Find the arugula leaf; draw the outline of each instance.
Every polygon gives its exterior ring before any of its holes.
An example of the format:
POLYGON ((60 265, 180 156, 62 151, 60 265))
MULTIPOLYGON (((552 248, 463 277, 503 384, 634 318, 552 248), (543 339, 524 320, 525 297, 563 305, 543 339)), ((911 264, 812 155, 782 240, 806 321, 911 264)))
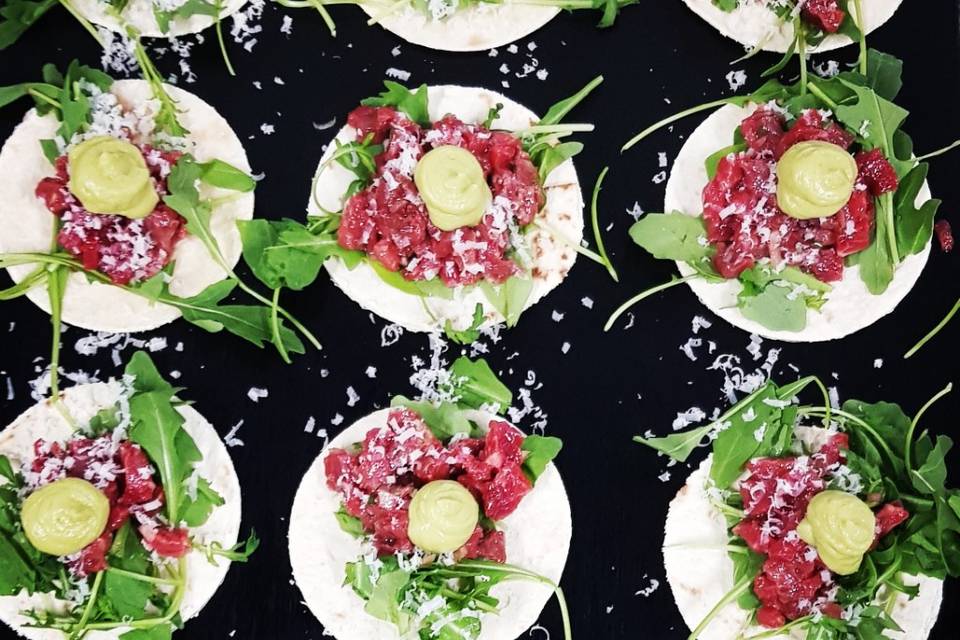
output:
POLYGON ((738 298, 738 305, 743 316, 748 319, 754 321, 771 330, 796 332, 805 329, 807 317, 807 303, 804 296, 794 291, 792 287, 782 285, 775 282, 756 293, 750 293, 742 292, 738 298))
POLYGON ((747 150, 748 146, 745 142, 738 142, 721 149, 708 156, 705 161, 705 167, 707 172, 708 178, 712 181, 716 175, 718 166, 722 159, 732 154, 736 154, 747 150))
POLYGON ((439 277, 427 281, 406 279, 401 272, 389 270, 376 259, 367 259, 366 262, 382 282, 398 290, 413 296, 424 297, 439 297, 445 299, 453 299, 453 290, 447 287, 439 277))
POLYGON ((895 230, 899 251, 902 256, 917 254, 925 249, 933 234, 934 218, 942 201, 935 199, 926 200, 918 209, 915 205, 916 200, 927 176, 929 165, 921 162, 902 179, 893 197, 895 230))
POLYGON ((181 507, 185 493, 184 482, 192 470, 192 465, 201 460, 201 455, 192 439, 183 429, 184 419, 173 406, 167 393, 160 391, 137 394, 130 398, 130 408, 134 421, 130 431, 130 439, 141 446, 158 469, 165 494, 167 520, 176 523, 181 521, 181 507))
POLYGON ((146 610, 146 606, 155 590, 155 586, 149 582, 136 579, 128 576, 107 571, 104 578, 104 594, 108 599, 118 618, 135 620, 144 618, 146 610))
POLYGON ((558 124, 596 88, 603 82, 603 76, 598 76, 575 94, 552 105, 538 123, 541 126, 554 125, 558 124))
POLYGON ((525 308, 533 288, 533 279, 528 277, 511 276, 501 286, 494 286, 488 281, 484 280, 479 283, 480 288, 488 301, 505 319, 507 327, 515 327, 525 308))
POLYGON ((544 184, 549 176, 553 171, 567 160, 581 153, 584 147, 583 143, 577 142, 567 142, 559 144, 545 147, 543 153, 538 159, 538 167, 540 183, 544 184))
POLYGON ((534 485, 545 470, 547 465, 557 457, 563 447, 563 443, 559 438, 531 435, 524 438, 521 448, 526 453, 523 463, 523 471, 534 485))
MULTIPOLYGON (((263 306, 220 304, 237 286, 236 280, 228 279, 213 284, 196 296, 189 298, 180 298, 167 294, 160 297, 161 301, 177 307, 185 320, 211 333, 216 333, 225 329, 231 333, 261 348, 267 343, 274 344, 271 322, 271 310, 263 306)), ((299 354, 305 353, 304 345, 297 335, 281 322, 279 332, 281 342, 287 352, 299 354)))
POLYGON ((205 478, 197 478, 196 498, 191 498, 187 492, 182 512, 181 520, 189 527, 198 527, 206 523, 214 509, 225 504, 224 498, 215 490, 205 478))
POLYGON ((901 89, 903 84, 902 80, 903 62, 896 57, 871 48, 867 55, 867 68, 866 85, 883 98, 890 101, 895 100, 901 89))
POLYGON ((17 41, 22 34, 48 11, 58 4, 58 0, 8 0, 0 10, 0 52, 17 41))
POLYGON ((494 107, 490 108, 486 117, 481 126, 487 129, 491 129, 493 127, 493 123, 499 118, 504 106, 502 103, 497 103, 494 107))
POLYGON ((13 596, 20 592, 25 586, 34 584, 36 577, 34 570, 21 555, 21 549, 11 541, 6 532, 0 531, 0 557, 4 560, 0 565, 0 596, 13 596))
POLYGON ((871 235, 871 244, 861 252, 848 257, 849 264, 859 266, 860 276, 869 291, 876 296, 882 294, 893 280, 895 267, 893 260, 884 238, 886 234, 886 222, 884 216, 878 215, 876 219, 876 226, 871 235))
POLYGON ((704 444, 705 440, 716 428, 714 422, 694 429, 661 437, 650 438, 635 436, 634 441, 650 447, 680 462, 685 462, 693 452, 704 444))
POLYGON ((617 18, 622 8, 628 6, 637 4, 640 0, 593 0, 594 4, 594 8, 602 8, 603 12, 600 20, 597 25, 598 28, 608 28, 614 25, 617 18))
POLYGON ((447 319, 444 329, 444 333, 448 339, 458 344, 465 345, 469 345, 477 341, 481 334, 479 329, 484 321, 484 308, 481 303, 477 303, 475 307, 472 323, 467 329, 461 330, 454 329, 451 321, 447 319))
POLYGON ((237 221, 242 240, 244 259, 258 279, 271 289, 285 287, 295 290, 302 290, 315 281, 326 258, 337 253, 339 246, 335 237, 316 237, 301 225, 291 220, 272 221, 261 219, 237 221))
POLYGON ((388 80, 383 83, 387 90, 374 97, 368 98, 361 101, 361 105, 381 107, 390 106, 404 113, 416 123, 424 127, 429 127, 431 123, 428 106, 428 88, 424 83, 413 92, 397 82, 388 80))
POLYGON ((355 538, 362 538, 365 534, 364 528, 360 519, 347 513, 342 506, 335 514, 335 516, 341 529, 342 530, 355 538))
POLYGON ((212 186, 240 192, 248 192, 253 191, 257 182, 245 172, 224 161, 218 159, 214 159, 207 162, 197 164, 200 170, 199 175, 200 180, 212 186))
POLYGON ((460 404, 476 409, 491 405, 498 407, 497 413, 502 413, 511 406, 513 395, 509 388, 501 382, 485 360, 479 359, 474 361, 464 356, 457 359, 449 369, 455 380, 456 390, 460 397, 460 404))
POLYGON ((839 77, 839 82, 852 91, 856 100, 853 104, 839 104, 835 110, 836 119, 852 131, 859 133, 868 149, 880 148, 896 170, 899 176, 904 177, 910 170, 914 163, 896 158, 892 152, 894 145, 893 136, 908 116, 909 112, 879 95, 870 88, 858 85, 839 77))
POLYGON ((173 628, 172 624, 168 623, 163 623, 143 629, 134 629, 124 633, 119 636, 120 640, 172 640, 173 628))
MULTIPOLYGON (((765 560, 764 556, 754 552, 744 545, 742 552, 735 552, 731 550, 728 554, 734 564, 734 584, 738 583, 742 580, 748 580, 752 583, 758 574, 765 560)), ((760 602, 754 593, 752 589, 748 589, 738 598, 738 605, 746 611, 753 611, 759 608, 760 602)))
POLYGON ((413 401, 401 396, 392 398, 391 407, 404 407, 417 413, 424 421, 434 436, 443 442, 447 441, 455 435, 462 434, 471 434, 472 426, 469 420, 463 416, 461 410, 456 404, 448 403, 442 403, 438 406, 426 401, 413 401))
POLYGON ((685 262, 693 262, 712 255, 713 248, 706 240, 706 232, 702 218, 676 212, 667 214, 649 213, 631 226, 629 233, 634 242, 659 259, 667 259, 685 262))
POLYGON ((911 481, 914 488, 923 495, 934 495, 944 492, 947 477, 946 456, 954 444, 948 436, 937 436, 936 445, 926 456, 922 466, 912 471, 911 481))
POLYGON ((740 410, 730 415, 726 421, 726 425, 719 433, 713 444, 713 459, 710 472, 711 478, 719 489, 728 489, 742 472, 744 466, 749 460, 767 453, 764 445, 776 439, 776 432, 785 426, 792 431, 792 424, 784 425, 781 419, 781 410, 776 385, 768 383, 752 396, 749 403, 740 410))
POLYGON ((400 608, 400 595, 410 581, 410 575, 407 571, 398 570, 388 573, 382 574, 376 583, 364 608, 365 612, 373 617, 396 625, 404 629, 410 616, 400 608))
MULTIPOLYGON (((54 100, 59 96, 60 87, 45 83, 27 82, 8 86, 0 87, 0 108, 4 107, 23 97, 31 95, 31 92, 36 92, 54 100)), ((51 106, 39 99, 36 99, 38 106, 43 105, 48 108, 51 106)))

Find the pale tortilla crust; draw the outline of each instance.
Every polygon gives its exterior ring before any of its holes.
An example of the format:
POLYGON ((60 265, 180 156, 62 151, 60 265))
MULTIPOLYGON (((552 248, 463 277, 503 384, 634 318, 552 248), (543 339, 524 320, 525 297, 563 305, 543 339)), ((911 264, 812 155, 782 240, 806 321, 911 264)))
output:
MULTIPOLYGON (((663 550, 666 574, 676 603, 688 628, 693 630, 734 585, 733 564, 724 548, 727 543, 726 519, 711 503, 705 490, 712 458, 708 457, 689 477, 670 504, 666 521, 663 550)), ((906 576, 905 583, 920 585, 920 594, 912 601, 901 595, 894 606, 893 619, 904 629, 904 633, 888 632, 889 637, 907 640, 922 640, 928 637, 936 621, 943 595, 943 581, 923 576, 916 579, 906 576)), ((748 625, 748 614, 734 602, 722 609, 700 635, 699 640, 733 640, 744 633, 747 637, 765 630, 761 627, 748 625)), ((809 440, 822 438, 825 430, 801 427, 797 430, 800 437, 809 440)), ((775 636, 801 640, 806 636, 801 631, 775 636)))
MULTIPOLYGON (((340 260, 330 259, 324 264, 334 283, 363 308, 416 333, 442 331, 448 319, 456 329, 470 327, 477 302, 483 305, 487 325, 503 322, 504 318, 487 300, 478 287, 470 291, 455 289, 453 299, 423 298, 403 292, 386 284, 365 261, 351 271, 340 260)), ((429 87, 430 118, 437 121, 447 114, 453 114, 467 123, 483 123, 489 110, 499 103, 505 105, 500 117, 493 124, 493 129, 518 130, 540 121, 534 113, 499 93, 483 89, 448 85, 429 87)), ((584 220, 584 202, 573 161, 567 160, 547 177, 545 188, 547 202, 538 215, 570 243, 579 244, 583 238, 584 220)), ((534 287, 524 309, 530 308, 561 283, 575 263, 578 254, 567 242, 538 227, 534 227, 527 233, 533 260, 534 287)), ((341 199, 353 177, 349 171, 335 163, 325 169, 315 183, 314 196, 309 199, 308 213, 321 213, 316 200, 328 211, 339 211, 343 205, 341 199)), ((346 125, 336 136, 340 142, 356 140, 355 129, 346 125)), ((329 144, 317 170, 334 151, 334 144, 329 144)))
MULTIPOLYGON (((759 43, 763 43, 761 50, 782 53, 789 49, 793 41, 794 33, 792 23, 780 24, 776 15, 765 6, 757 2, 745 4, 731 12, 722 11, 710 0, 684 0, 688 7, 726 37, 735 40, 748 49, 752 49, 759 43)), ((862 0, 867 34, 882 26, 893 16, 903 0, 862 0)), ((826 52, 844 47, 852 43, 852 39, 840 34, 830 34, 818 46, 810 49, 809 53, 826 52)), ((851 1, 850 9, 855 15, 855 10, 851 1)))
MULTIPOLYGON (((340 529, 334 516, 341 503, 340 496, 326 486, 323 461, 330 448, 344 448, 363 440, 368 431, 385 425, 390 409, 384 409, 373 413, 353 424, 327 445, 308 470, 296 494, 290 520, 289 543, 294 578, 303 595, 305 604, 324 626, 325 634, 340 640, 398 640, 400 636, 394 626, 365 614, 363 600, 348 586, 343 586, 345 565, 361 555, 360 542, 340 529)), ((572 523, 569 503, 559 472, 551 463, 537 482, 535 489, 523 499, 517 510, 499 524, 506 533, 507 562, 547 577, 559 584, 569 550, 572 531, 572 523)), ((481 640, 513 640, 535 624, 543 608, 553 596, 552 590, 542 585, 523 582, 508 582, 495 586, 491 593, 501 600, 502 612, 498 615, 483 615, 481 640)), ((473 411, 469 417, 485 427, 496 416, 473 411)))
MULTIPOLYGON (((162 32, 153 13, 153 0, 130 0, 121 16, 122 22, 109 12, 107 3, 103 0, 72 0, 72 4, 82 16, 96 24, 118 33, 126 34, 126 27, 134 27, 142 36, 163 38, 181 36, 200 32, 212 26, 215 21, 213 16, 197 15, 184 19, 172 19, 167 33, 162 32)), ((221 21, 241 10, 249 0, 224 0, 222 9, 220 13, 221 21)), ((227 29, 226 24, 222 28, 227 29)))
MULTIPOLYGON (((237 544, 241 518, 241 496, 238 478, 226 448, 213 426, 191 406, 182 406, 177 409, 185 419, 184 428, 194 440, 203 457, 198 466, 199 472, 225 500, 225 505, 214 509, 208 521, 202 526, 190 530, 193 535, 206 543, 219 542, 225 549, 237 544)), ((15 468, 33 457, 32 446, 37 439, 66 440, 74 431, 56 408, 47 399, 27 410, 0 433, 0 454, 7 456, 15 468)), ((199 551, 191 551, 186 557, 188 582, 180 612, 185 621, 197 616, 214 594, 226 576, 231 562, 221 559, 215 567, 199 551)), ((62 610, 65 604, 49 594, 36 594, 28 597, 25 592, 17 596, 0 597, 0 619, 22 636, 31 640, 64 640, 64 635, 60 631, 45 629, 30 629, 22 626, 29 621, 19 613, 25 609, 62 610)), ((81 385, 65 390, 61 396, 61 404, 78 423, 85 424, 100 410, 114 405, 123 389, 118 382, 81 385)), ((85 637, 91 640, 113 640, 130 629, 125 627, 107 632, 101 631, 92 632, 85 637)))
MULTIPOLYGON (((903 260, 896 270, 894 280, 882 295, 871 295, 860 277, 858 265, 845 268, 842 280, 832 284, 833 290, 827 294, 828 300, 821 310, 808 310, 806 327, 800 332, 774 331, 744 317, 736 305, 741 285, 736 279, 717 284, 696 278, 687 283, 704 305, 717 315, 742 330, 768 338, 788 342, 816 342, 839 339, 865 328, 891 313, 907 295, 918 280, 929 257, 931 247, 929 242, 924 250, 903 260)), ((742 107, 727 105, 708 117, 690 136, 675 160, 666 186, 664 212, 678 211, 695 217, 702 214, 702 192, 708 181, 704 161, 709 155, 731 144, 734 130, 758 105, 742 107)), ((932 197, 926 183, 917 198, 918 205, 932 197)), ((695 273, 686 263, 677 263, 681 274, 685 276, 695 273)))
MULTIPOLYGON (((54 169, 42 152, 39 141, 54 137, 58 124, 53 115, 40 116, 31 108, 0 151, 0 226, 0 252, 49 252, 55 218, 35 195, 35 187, 42 178, 54 175, 54 169)), ((69 276, 63 304, 63 322, 89 330, 127 333, 151 330, 180 318, 180 312, 175 308, 153 302, 110 285, 89 282, 83 273, 74 273, 69 276)), ((167 84, 166 89, 182 110, 180 121, 191 132, 188 137, 194 155, 200 163, 217 158, 250 173, 250 165, 242 144, 227 122, 208 104, 195 95, 167 84)), ((174 253, 175 266, 169 286, 171 293, 180 297, 191 297, 226 277, 226 273, 210 255, 200 239, 188 234, 177 246, 174 253)), ((201 197, 230 197, 214 209, 211 218, 211 228, 228 265, 236 265, 242 253, 242 242, 236 223, 253 217, 254 197, 253 192, 241 194, 200 184, 201 197)), ((140 80, 120 80, 113 83, 112 92, 128 107, 147 104, 152 112, 157 108, 148 83, 140 80)), ((33 302, 49 313, 50 305, 46 287, 36 287, 27 294, 33 302)), ((7 270, 15 282, 22 281, 36 265, 21 265, 7 270)))
MULTIPOLYGON (((378 21, 382 27, 411 43, 436 50, 462 52, 473 52, 501 47, 521 39, 535 32, 552 20, 561 10, 555 7, 512 4, 506 0, 501 4, 482 4, 457 10, 452 16, 437 21, 411 7, 401 11, 396 11, 378 21)), ((383 13, 384 6, 371 3, 359 5, 369 16, 374 17, 383 13)))

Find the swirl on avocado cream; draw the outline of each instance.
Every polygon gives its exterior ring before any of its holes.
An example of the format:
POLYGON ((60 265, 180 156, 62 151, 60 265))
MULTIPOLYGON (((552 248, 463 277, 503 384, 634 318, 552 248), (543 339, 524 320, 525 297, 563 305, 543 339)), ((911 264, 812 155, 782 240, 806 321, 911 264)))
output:
POLYGON ((80 551, 99 537, 106 526, 110 509, 109 499, 90 482, 76 478, 65 478, 40 488, 25 499, 21 511, 21 520, 26 538, 41 552, 59 556, 66 556, 80 551))
POLYGON ((777 189, 777 201, 781 210, 791 217, 802 220, 826 217, 836 214, 850 200, 859 171, 855 158, 841 147, 831 143, 820 141, 805 141, 790 147, 780 159, 777 165, 778 184, 777 189))
POLYGON ((426 206, 431 222, 441 230, 448 231, 479 224, 492 200, 492 193, 486 181, 482 167, 474 155, 465 149, 447 145, 437 147, 426 153, 418 163, 414 174, 415 183, 426 206))
POLYGON ((89 212, 99 214, 112 214, 134 219, 146 217, 157 205, 159 198, 145 161, 139 149, 129 142, 108 136, 97 136, 79 143, 68 152, 69 172, 69 189, 89 212))
POLYGON ((479 522, 479 505, 471 493, 460 483, 450 480, 441 480, 428 483, 415 494, 410 504, 409 513, 408 535, 411 541, 420 548, 433 553, 448 553, 460 548, 469 540, 479 522))
POLYGON ((813 497, 808 506, 805 517, 798 525, 797 532, 801 539, 816 548, 821 560, 830 570, 839 575, 851 575, 858 570, 864 556, 875 540, 876 517, 867 505, 856 496, 840 491, 826 490, 813 497))

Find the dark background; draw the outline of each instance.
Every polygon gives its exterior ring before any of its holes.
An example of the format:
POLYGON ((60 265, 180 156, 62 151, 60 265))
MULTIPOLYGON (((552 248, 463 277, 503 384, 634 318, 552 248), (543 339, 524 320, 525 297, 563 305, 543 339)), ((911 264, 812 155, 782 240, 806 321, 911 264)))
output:
MULTIPOLYGON (((608 312, 634 292, 668 279, 673 269, 631 246, 626 235, 633 203, 653 212, 662 206, 663 185, 653 183, 661 150, 672 160, 697 117, 655 136, 623 157, 618 147, 638 129, 683 107, 730 93, 725 76, 733 68, 748 71, 748 88, 760 84, 759 72, 775 60, 772 53, 729 67, 741 51, 676 1, 662 0, 627 9, 613 30, 594 30, 595 14, 563 15, 519 45, 519 53, 444 54, 415 47, 376 27, 355 7, 331 7, 340 33, 332 40, 315 12, 267 7, 252 54, 230 43, 239 77, 229 78, 220 61, 212 29, 189 61, 198 79, 187 87, 219 108, 245 142, 255 170, 267 173, 257 190, 258 217, 301 216, 321 148, 333 134, 311 126, 337 118, 337 127, 360 98, 376 93, 388 67, 411 71, 410 83, 455 83, 499 89, 506 78, 508 95, 540 112, 602 72, 607 82, 573 117, 599 125, 577 163, 587 191, 603 165, 613 165, 601 200, 603 227, 622 281, 616 286, 600 267, 581 259, 567 281, 492 347, 488 358, 516 390, 531 380, 532 399, 548 417, 547 432, 565 439, 567 446, 559 461, 573 504, 575 533, 564 582, 578 638, 680 638, 687 634, 664 579, 660 548, 666 505, 688 471, 676 467, 667 483, 658 479, 666 462, 629 439, 649 429, 666 434, 677 413, 697 404, 708 412, 723 404, 721 372, 708 369, 718 353, 737 353, 748 372, 760 365, 745 350, 750 337, 711 316, 685 288, 664 293, 637 308, 632 328, 601 332, 608 312), (691 319, 699 313, 714 321, 694 362, 678 350, 691 336, 691 319), (515 77, 533 56, 547 79, 515 77), (292 36, 279 33, 283 14, 293 16, 292 36), (636 594, 653 580, 661 584, 649 597, 636 594), (262 135, 262 123, 274 124, 275 134, 262 135), (707 340, 717 343, 717 353, 707 356, 707 340), (592 310, 580 302, 585 295, 595 301, 592 310)), ((273 351, 261 351, 228 335, 211 336, 180 321, 152 334, 167 337, 169 348, 153 354, 163 372, 180 371, 189 396, 222 433, 243 419, 237 435, 246 445, 231 450, 244 490, 244 530, 255 527, 264 544, 247 566, 236 565, 210 604, 177 638, 203 638, 322 638, 322 628, 304 607, 292 582, 287 551, 287 516, 300 478, 324 442, 303 430, 310 417, 334 436, 333 417, 341 413, 347 425, 399 393, 409 393, 410 356, 428 354, 426 337, 407 333, 393 346, 381 347, 382 323, 357 307, 322 277, 310 291, 287 297, 287 306, 315 331, 326 347, 285 367, 273 351), (268 388, 269 396, 254 404, 247 396, 250 387, 268 388), (348 385, 361 396, 354 407, 347 406, 348 385), (376 379, 364 374, 369 365, 377 368, 376 379)), ((904 362, 901 354, 941 318, 960 294, 958 256, 935 251, 921 280, 894 314, 840 343, 805 345, 763 343, 763 353, 782 347, 774 374, 782 381, 797 377, 790 364, 837 387, 841 397, 899 401, 910 414, 955 375, 960 319, 915 358, 904 362)), ((922 153, 958 138, 958 7, 947 0, 905 2, 892 21, 869 38, 871 45, 906 59, 905 86, 899 102, 913 112, 906 126, 922 153)), ((48 316, 24 299, 0 307, 0 425, 32 405, 29 383, 48 359, 48 316)), ((91 38, 60 8, 0 56, 0 85, 37 79, 42 62, 67 63, 73 56, 94 65, 100 56, 91 38)), ((934 160, 929 179, 935 194, 946 202, 940 213, 958 225, 960 158, 956 153, 934 160)), ((63 367, 108 377, 117 374, 108 349, 84 358, 72 347, 86 332, 72 328, 64 334, 63 367)), ((928 412, 925 425, 936 432, 956 432, 960 395, 954 392, 928 412)), ((957 581, 949 582, 935 638, 954 638, 960 619, 957 581)), ((0 112, 0 135, 7 136, 28 106, 24 102, 0 112)), ((556 606, 550 603, 541 621, 555 638, 561 637, 556 606)), ((169 55, 157 59, 163 72, 177 71, 178 61, 169 55)), ((856 52, 851 48, 825 56, 851 62, 856 52)), ((954 456, 951 471, 960 479, 960 458, 954 456)))

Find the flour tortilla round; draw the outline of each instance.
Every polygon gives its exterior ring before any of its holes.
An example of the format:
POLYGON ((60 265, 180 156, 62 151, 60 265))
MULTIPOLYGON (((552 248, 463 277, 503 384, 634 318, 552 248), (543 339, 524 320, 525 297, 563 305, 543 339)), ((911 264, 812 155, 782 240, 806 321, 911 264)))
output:
MULTIPOLYGON (((780 19, 759 0, 744 0, 744 4, 733 11, 726 12, 717 7, 712 0, 684 0, 687 6, 726 37, 735 40, 749 49, 762 42, 761 50, 782 53, 789 49, 794 39, 794 31, 792 22, 780 23, 780 19)), ((867 34, 880 27, 892 17, 903 0, 861 0, 865 18, 867 34)), ((808 48, 808 53, 816 53, 834 50, 851 44, 852 40, 843 34, 829 34, 818 46, 808 48)), ((856 13, 853 2, 849 6, 852 13, 856 13)))
MULTIPOLYGON (((882 295, 872 295, 860 277, 858 266, 846 267, 841 281, 832 283, 833 289, 827 295, 828 300, 820 310, 808 310, 806 328, 797 332, 771 330, 743 316, 737 305, 737 296, 742 286, 736 278, 722 283, 712 283, 698 278, 687 282, 705 305, 717 315, 738 328, 767 338, 789 342, 816 342, 839 339, 869 326, 892 312, 910 291, 918 280, 929 257, 930 247, 929 241, 923 252, 906 257, 896 269, 894 279, 882 295)), ((730 145, 734 130, 757 106, 740 107, 727 105, 708 117, 691 135, 676 158, 666 187, 664 212, 678 211, 693 216, 702 215, 702 192, 708 181, 704 161, 711 154, 730 145)), ((931 198, 928 185, 924 184, 917 199, 918 204, 931 198)), ((677 263, 681 274, 686 276, 694 271, 684 263, 677 263)))
MULTIPOLYGON (((203 457, 196 469, 224 499, 224 505, 214 509, 205 525, 191 529, 191 535, 206 543, 219 542, 225 549, 237 544, 241 517, 241 496, 239 482, 228 452, 213 426, 191 406, 179 406, 178 410, 185 420, 184 429, 193 438, 203 457)), ((33 458, 33 443, 39 438, 59 442, 70 437, 73 431, 59 410, 46 400, 25 411, 0 433, 0 454, 8 457, 15 469, 33 458)), ((180 614, 185 621, 197 616, 214 594, 226 576, 231 562, 218 559, 218 567, 211 564, 201 552, 192 549, 186 557, 188 579, 180 614)), ((65 640, 62 631, 24 628, 28 620, 19 611, 33 609, 64 611, 65 603, 54 598, 52 594, 36 594, 28 597, 24 591, 21 595, 0 597, 0 619, 22 636, 31 640, 65 640)), ((122 391, 122 385, 116 381, 82 385, 65 390, 61 395, 61 405, 78 424, 85 424, 102 409, 114 406, 122 391)), ((121 628, 109 631, 94 631, 85 636, 90 640, 114 640, 130 628, 121 628)))
MULTIPOLYGON (((363 441, 367 431, 385 426, 390 409, 382 409, 354 423, 326 446, 304 476, 293 503, 289 533, 290 555, 294 578, 303 595, 305 604, 324 626, 325 634, 340 640, 396 640, 401 638, 393 625, 370 616, 365 612, 363 600, 344 584, 345 563, 355 561, 361 554, 361 543, 341 530, 334 515, 341 505, 340 495, 327 487, 323 461, 330 448, 344 448, 363 441)), ((549 464, 533 490, 523 500, 515 512, 499 523, 506 536, 507 562, 546 577, 559 584, 569 550, 572 528, 570 508, 566 492, 559 473, 553 464, 549 464)), ((501 601, 501 614, 483 614, 480 640, 514 640, 536 623, 543 608, 553 596, 553 590, 540 584, 507 581, 494 587, 490 593, 501 601)), ((500 418, 481 412, 469 412, 467 417, 486 428, 489 421, 500 418)))
MULTIPOLYGON (((121 15, 121 20, 111 14, 111 9, 105 0, 71 0, 71 3, 83 17, 114 32, 126 34, 127 27, 133 27, 143 36, 164 38, 181 36, 202 31, 212 26, 215 21, 213 16, 195 15, 188 18, 178 18, 171 20, 168 31, 163 34, 155 17, 153 0, 130 0, 121 15)), ((220 15, 222 21, 239 11, 249 0, 223 0, 223 5, 220 15)))
MULTIPOLYGON (((554 18, 562 10, 557 7, 514 4, 507 0, 492 5, 483 3, 457 10, 452 16, 438 20, 410 6, 401 11, 395 11, 377 21, 382 27, 411 43, 436 50, 466 52, 480 51, 503 46, 521 39, 538 30, 554 18)), ((371 17, 380 16, 394 2, 390 1, 382 5, 374 3, 360 4, 361 8, 371 17)))
MULTIPOLYGON (((725 549, 728 539, 726 519, 711 503, 706 491, 712 457, 708 457, 689 477, 670 504, 666 521, 663 552, 667 578, 675 601, 688 628, 692 630, 702 622, 713 608, 734 586, 733 564, 725 549)), ((919 595, 912 601, 900 593, 891 616, 905 632, 886 632, 889 638, 908 640, 923 640, 928 637, 937 617, 943 595, 943 582, 936 578, 904 576, 904 583, 920 585, 919 595)), ((699 640, 734 640, 743 634, 748 637, 766 629, 749 624, 748 613, 734 602, 724 607, 699 636, 699 640)), ((827 432, 821 428, 801 428, 797 432, 805 441, 822 440, 827 432)), ((802 640, 806 635, 800 630, 775 637, 802 640)))
MULTIPOLYGON (((43 154, 38 141, 54 137, 59 124, 53 115, 40 116, 31 108, 0 151, 0 252, 49 252, 55 218, 35 194, 35 187, 42 178, 54 175, 54 168, 43 154)), ((89 282, 83 273, 74 273, 69 276, 64 298, 62 318, 65 323, 90 330, 125 333, 151 330, 180 318, 180 312, 175 308, 153 302, 110 285, 89 282)), ((191 133, 187 135, 193 154, 200 163, 217 158, 249 173, 250 166, 241 142, 225 120, 208 104, 193 94, 168 85, 166 89, 182 111, 179 120, 191 133)), ((212 258, 200 239, 188 234, 174 250, 175 265, 169 289, 175 296, 192 297, 227 275, 212 258)), ((228 265, 235 265, 240 257, 243 245, 235 222, 252 218, 254 206, 253 192, 241 194, 200 184, 200 196, 213 198, 227 196, 232 199, 215 207, 211 219, 211 228, 228 265)), ((114 83, 111 90, 127 108, 146 106, 152 114, 157 106, 148 83, 141 80, 121 80, 114 83)), ((36 287, 26 295, 49 314, 50 306, 46 287, 36 287)), ((8 272, 15 282, 23 280, 37 265, 28 264, 9 268, 8 272)))
MULTIPOLYGON (((329 259, 325 264, 333 282, 362 307, 410 331, 431 332, 443 330, 448 319, 458 330, 470 327, 477 302, 483 305, 487 325, 503 322, 504 318, 476 287, 469 291, 455 290, 453 298, 448 300, 434 297, 423 298, 403 292, 385 283, 365 260, 351 271, 339 259, 329 259)), ((499 103, 505 106, 492 128, 504 130, 520 130, 540 121, 533 112, 500 94, 489 90, 448 85, 429 87, 429 112, 434 122, 451 113, 467 123, 479 123, 485 120, 489 110, 499 103)), ((572 160, 567 160, 551 173, 545 182, 546 204, 537 215, 570 242, 579 245, 583 237, 583 200, 577 175, 572 160)), ((527 234, 533 259, 534 287, 524 309, 532 306, 560 284, 574 264, 578 253, 569 244, 538 227, 532 227, 527 234)), ((338 163, 332 163, 317 180, 307 208, 311 214, 321 213, 317 201, 328 211, 340 211, 343 205, 341 198, 355 177, 338 163)), ((356 131, 346 125, 337 135, 337 140, 344 142, 356 141, 356 131)), ((320 168, 333 152, 335 145, 329 144, 320 162, 320 168)))

